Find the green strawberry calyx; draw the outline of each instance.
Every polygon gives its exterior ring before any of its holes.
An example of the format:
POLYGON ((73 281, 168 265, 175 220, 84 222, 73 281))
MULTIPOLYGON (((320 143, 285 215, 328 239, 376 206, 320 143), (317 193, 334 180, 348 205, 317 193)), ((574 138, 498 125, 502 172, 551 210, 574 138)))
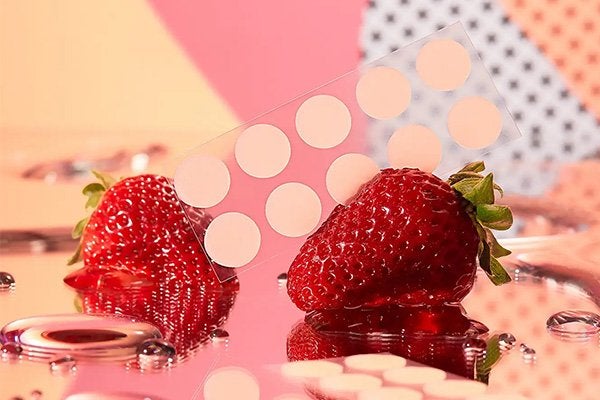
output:
POLYGON ((503 190, 493 181, 493 173, 485 175, 479 174, 486 169, 483 161, 477 161, 468 164, 459 171, 448 178, 448 182, 468 203, 467 210, 479 235, 480 241, 478 252, 479 265, 495 285, 500 285, 510 282, 511 278, 497 258, 509 255, 511 251, 501 246, 493 235, 492 230, 507 230, 512 226, 513 218, 510 208, 506 206, 495 204, 495 190, 502 196, 503 190))
MULTIPOLYGON (((90 183, 83 188, 82 192, 87 198, 85 206, 86 210, 93 211, 98 205, 104 194, 116 181, 115 179, 106 174, 101 173, 97 171, 91 171, 98 180, 98 182, 90 183)), ((82 260, 81 252, 82 248, 81 238, 85 228, 89 221, 90 217, 89 215, 77 222, 71 233, 72 239, 80 239, 79 243, 74 253, 67 262, 67 265, 72 265, 82 260)))

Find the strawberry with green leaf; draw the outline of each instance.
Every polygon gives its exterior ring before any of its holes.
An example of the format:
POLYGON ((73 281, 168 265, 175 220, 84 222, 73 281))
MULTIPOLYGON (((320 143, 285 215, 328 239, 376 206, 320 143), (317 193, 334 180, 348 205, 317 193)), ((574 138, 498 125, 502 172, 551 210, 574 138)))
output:
POLYGON ((385 169, 364 185, 346 205, 338 205, 318 230, 307 239, 289 269, 287 288, 290 297, 297 307, 305 311, 387 305, 435 305, 460 302, 472 288, 478 266, 482 268, 494 284, 499 285, 511 281, 498 259, 511 253, 494 239, 491 229, 508 229, 512 223, 512 214, 507 207, 494 204, 495 191, 502 193, 500 187, 494 183, 492 174, 482 175, 485 167, 482 161, 469 164, 445 181, 431 174, 413 168, 385 169))
POLYGON ((92 214, 78 222, 73 231, 73 237, 81 239, 79 245, 69 264, 83 260, 84 267, 66 277, 65 282, 78 290, 97 289, 115 289, 164 285, 177 281, 184 282, 193 282, 209 290, 238 289, 237 278, 221 283, 217 277, 198 240, 195 232, 203 232, 211 219, 204 211, 196 209, 184 209, 184 204, 177 198, 171 179, 157 175, 143 175, 126 178, 118 181, 105 175, 95 172, 98 182, 88 184, 82 191, 87 197, 86 208, 92 210, 92 214))

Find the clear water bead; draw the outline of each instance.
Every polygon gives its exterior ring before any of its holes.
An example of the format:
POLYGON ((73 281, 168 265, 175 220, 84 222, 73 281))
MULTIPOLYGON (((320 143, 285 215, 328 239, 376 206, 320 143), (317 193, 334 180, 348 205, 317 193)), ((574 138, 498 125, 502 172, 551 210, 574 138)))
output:
POLYGON ((560 339, 571 341, 585 341, 600 333, 600 315, 588 311, 566 310, 554 314, 547 320, 546 325, 549 332, 560 339))
POLYGON ((1 348, 0 349, 0 354, 3 360, 4 359, 14 359, 19 358, 23 350, 21 346, 17 343, 13 342, 8 342, 4 344, 3 344, 1 348))
POLYGON ((175 359, 176 351, 174 347, 168 341, 160 339, 148 339, 141 343, 137 350, 139 364, 141 369, 151 368, 156 369, 163 368, 172 364, 175 359))
POLYGON ((10 273, 6 272, 1 272, 0 270, 0 291, 4 290, 8 290, 14 288, 15 284, 15 280, 13 276, 10 273))
POLYGON ((77 369, 77 365, 76 361, 73 357, 69 356, 64 356, 64 357, 54 360, 49 363, 50 371, 54 373, 62 373, 75 372, 77 369))
POLYGON ((277 278, 278 285, 283 286, 287 284, 288 276, 288 274, 284 272, 278 275, 277 278))
POLYGON ((536 361, 536 351, 532 348, 531 348, 524 343, 520 345, 520 351, 522 355, 523 361, 526 363, 535 363, 536 361))
POLYGON ((37 400, 42 399, 43 393, 41 390, 33 390, 30 394, 30 398, 33 400, 37 400))
POLYGON ((213 343, 227 343, 229 340, 229 333, 226 331, 222 329, 214 329, 209 335, 210 338, 213 343))
POLYGON ((498 339, 498 343, 501 351, 508 351, 514 348, 516 344, 516 339, 514 335, 510 333, 503 333, 499 335, 498 339))

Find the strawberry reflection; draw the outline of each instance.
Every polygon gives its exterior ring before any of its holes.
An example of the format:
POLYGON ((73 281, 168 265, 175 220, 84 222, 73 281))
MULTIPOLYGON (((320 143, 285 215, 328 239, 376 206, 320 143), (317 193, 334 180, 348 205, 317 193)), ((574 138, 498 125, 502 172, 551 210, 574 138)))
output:
POLYGON ((462 376, 470 378, 474 377, 474 364, 465 357, 463 344, 467 339, 486 335, 487 328, 480 323, 469 319, 461 306, 447 305, 432 307, 410 307, 390 306, 344 310, 319 311, 308 314, 303 322, 298 323, 289 334, 287 341, 287 353, 289 361, 309 360, 342 357, 356 354, 388 352, 462 376))
POLYGON ((63 281, 76 290, 81 300, 81 311, 85 313, 106 313, 127 315, 155 325, 161 332, 164 339, 168 341, 176 348, 179 359, 183 359, 192 353, 200 344, 208 339, 210 332, 225 324, 240 286, 236 277, 222 283, 199 281, 186 281, 174 280, 159 284, 119 271, 111 271, 83 268, 67 276, 63 281))

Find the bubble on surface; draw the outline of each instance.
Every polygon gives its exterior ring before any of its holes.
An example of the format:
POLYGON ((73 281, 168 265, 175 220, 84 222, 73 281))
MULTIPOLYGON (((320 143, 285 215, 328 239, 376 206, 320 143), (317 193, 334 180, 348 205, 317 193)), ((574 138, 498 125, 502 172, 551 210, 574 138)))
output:
POLYGON ((76 372, 77 368, 77 364, 75 359, 71 356, 67 355, 67 356, 62 357, 52 361, 49 364, 50 371, 53 373, 57 373, 62 374, 71 372, 76 372))
POLYGON ((19 358, 23 350, 23 349, 18 343, 12 342, 5 342, 0 349, 0 354, 3 360, 6 359, 14 359, 19 358))
POLYGON ((7 290, 14 288, 16 283, 14 278, 10 273, 6 272, 1 272, 0 270, 0 291, 7 290))
POLYGON ((162 339, 156 339, 148 339, 141 343, 137 350, 139 365, 141 369, 159 369, 167 367, 172 364, 176 356, 176 351, 173 345, 167 341, 162 339))
POLYGON ((287 284, 288 278, 288 274, 285 272, 278 275, 277 278, 278 285, 283 286, 284 286, 287 284))
POLYGON ((161 337, 161 333, 155 326, 135 320, 130 317, 111 314, 61 314, 26 318, 14 321, 4 326, 0 332, 0 340, 5 343, 4 350, 9 342, 18 343, 24 356, 33 361, 43 361, 47 362, 59 359, 67 355, 81 361, 93 360, 112 361, 119 362, 135 359, 138 346, 146 339, 161 337))
POLYGON ((536 351, 532 348, 523 343, 520 346, 520 350, 522 357, 523 361, 528 364, 536 363, 537 359, 536 351))
POLYGON ((212 343, 228 343, 230 335, 227 331, 223 329, 218 328, 210 332, 209 336, 212 343))
POLYGON ((30 394, 30 398, 33 400, 35 400, 42 399, 43 393, 41 390, 33 390, 30 394))
POLYGON ((555 336, 563 340, 582 341, 588 340, 600 332, 600 315, 592 312, 571 310, 565 310, 554 314, 547 320, 546 325, 549 332, 555 336))
POLYGON ((510 350, 514 348, 516 344, 516 339, 514 335, 510 333, 502 333, 498 336, 499 346, 501 350, 502 351, 506 351, 510 350))

